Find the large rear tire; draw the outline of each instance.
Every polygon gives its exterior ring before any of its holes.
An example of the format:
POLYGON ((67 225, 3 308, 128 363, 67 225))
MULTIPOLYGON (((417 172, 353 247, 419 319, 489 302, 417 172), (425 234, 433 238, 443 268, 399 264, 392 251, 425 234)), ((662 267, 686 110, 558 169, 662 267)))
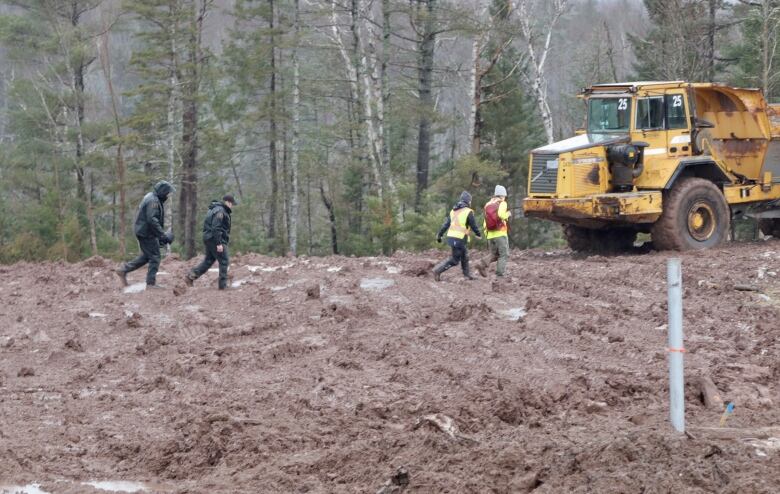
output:
POLYGON ((684 178, 679 180, 663 198, 663 213, 654 225, 651 234, 654 247, 659 250, 698 250, 716 247, 728 238, 730 223, 730 209, 720 189, 710 181, 699 178, 684 178))
POLYGON ((590 229, 573 225, 563 225, 563 233, 569 246, 573 251, 600 254, 613 254, 627 251, 632 248, 637 235, 637 231, 629 228, 590 229))
POLYGON ((764 235, 771 236, 775 238, 780 239, 780 219, 774 218, 769 218, 765 219, 761 219, 758 224, 759 228, 764 235))

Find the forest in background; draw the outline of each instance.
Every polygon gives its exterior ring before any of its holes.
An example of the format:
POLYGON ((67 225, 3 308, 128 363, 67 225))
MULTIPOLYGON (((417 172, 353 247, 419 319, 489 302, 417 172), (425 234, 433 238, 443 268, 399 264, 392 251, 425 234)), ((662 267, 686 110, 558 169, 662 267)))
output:
POLYGON ((232 250, 284 255, 373 255, 434 247, 437 228, 462 189, 472 191, 476 208, 486 201, 496 183, 506 185, 516 215, 511 230, 512 246, 523 248, 560 244, 558 225, 520 218, 531 148, 571 135, 583 123, 584 109, 575 94, 590 84, 630 80, 714 81, 763 89, 771 101, 780 97, 778 37, 780 25, 780 0, 21 0, 0 1, 0 263, 49 259, 77 260, 94 255, 121 258, 136 252, 132 223, 138 203, 156 180, 167 179, 178 189, 168 203, 166 224, 177 234, 173 249, 189 259, 201 249, 200 228, 208 202, 230 192, 241 201, 233 216, 232 250))

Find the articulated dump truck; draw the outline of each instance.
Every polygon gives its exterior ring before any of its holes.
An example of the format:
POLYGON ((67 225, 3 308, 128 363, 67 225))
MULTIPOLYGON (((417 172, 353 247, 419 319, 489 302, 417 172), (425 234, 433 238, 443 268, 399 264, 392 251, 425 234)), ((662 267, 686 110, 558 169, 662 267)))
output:
POLYGON ((574 137, 533 150, 530 159, 528 196, 523 203, 526 216, 542 218, 562 223, 565 237, 570 247, 577 251, 614 252, 632 247, 639 232, 650 233, 654 248, 661 250, 684 250, 712 248, 729 238, 731 219, 739 214, 757 218, 762 233, 780 238, 780 105, 768 105, 760 90, 735 88, 714 83, 687 83, 678 81, 603 84, 584 89, 581 95, 587 105, 587 128, 574 137))

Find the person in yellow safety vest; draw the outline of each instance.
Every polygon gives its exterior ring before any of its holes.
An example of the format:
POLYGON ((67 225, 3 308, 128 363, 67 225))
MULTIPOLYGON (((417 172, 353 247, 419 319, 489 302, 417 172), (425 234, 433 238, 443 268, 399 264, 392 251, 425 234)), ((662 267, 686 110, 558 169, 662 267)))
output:
POLYGON ((497 261, 496 276, 503 277, 506 273, 506 266, 509 254, 508 233, 508 221, 511 216, 506 200, 507 193, 505 187, 496 184, 494 195, 484 207, 485 217, 483 224, 488 242, 490 254, 477 263, 477 269, 481 276, 486 277, 488 265, 497 261))
POLYGON ((467 238, 472 231, 477 238, 482 238, 481 232, 476 222, 473 211, 470 207, 472 198, 468 192, 463 191, 458 202, 449 213, 437 234, 437 242, 441 243, 445 231, 447 235, 447 242, 451 249, 451 257, 435 266, 433 270, 435 281, 441 281, 441 274, 451 267, 461 264, 463 275, 468 280, 476 279, 470 274, 467 244, 467 238))

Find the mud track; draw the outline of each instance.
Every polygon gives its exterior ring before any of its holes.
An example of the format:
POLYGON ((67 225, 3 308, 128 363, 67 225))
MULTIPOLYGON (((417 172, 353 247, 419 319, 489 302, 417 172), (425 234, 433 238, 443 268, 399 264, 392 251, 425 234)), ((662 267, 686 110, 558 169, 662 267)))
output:
MULTIPOLYGON (((727 427, 753 430, 780 425, 780 241, 771 241, 683 255, 686 346, 686 416, 691 436, 672 434, 667 417, 665 254, 577 258, 569 252, 515 251, 509 266, 512 279, 464 281, 454 268, 437 284, 427 272, 442 252, 364 259, 334 257, 291 260, 248 255, 233 259, 234 290, 217 293, 213 271, 186 291, 178 283, 188 264, 165 259, 160 280, 169 290, 123 294, 108 262, 98 258, 78 264, 20 264, 0 268, 0 486, 38 484, 45 493, 103 492, 79 482, 106 480, 145 481, 148 491, 201 493, 360 492, 420 492, 775 493, 780 485, 780 442, 746 433, 724 438, 694 428, 719 426, 720 410, 704 407, 695 378, 707 375, 736 407, 727 427), (746 285, 759 291, 735 291, 735 285, 746 285)), ((144 273, 136 272, 130 281, 141 282, 144 273)))

